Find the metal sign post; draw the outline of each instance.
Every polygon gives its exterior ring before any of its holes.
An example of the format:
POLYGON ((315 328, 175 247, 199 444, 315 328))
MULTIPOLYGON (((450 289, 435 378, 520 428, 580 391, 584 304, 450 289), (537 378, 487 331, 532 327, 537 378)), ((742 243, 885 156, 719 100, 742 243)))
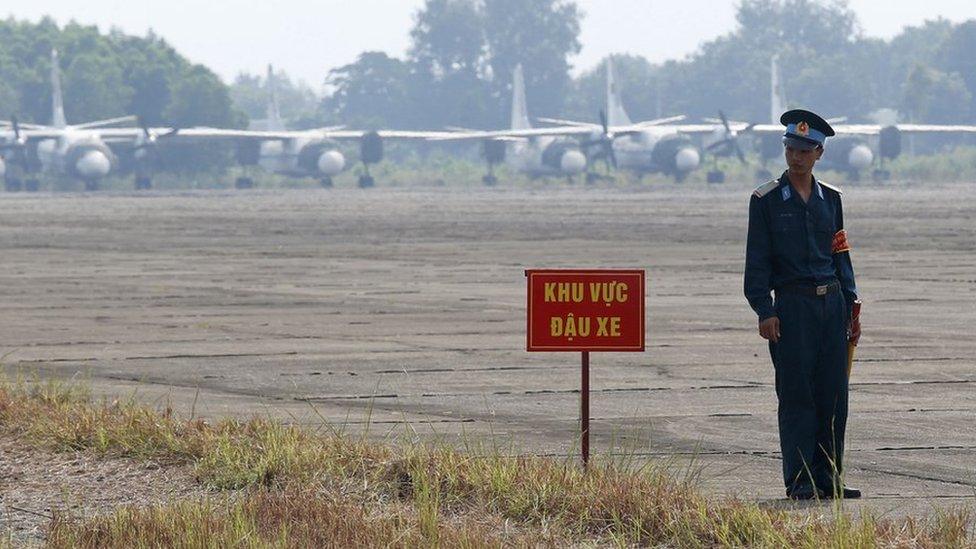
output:
POLYGON ((581 457, 584 468, 588 466, 590 451, 589 355, 591 351, 626 352, 644 352, 644 270, 602 270, 588 269, 584 270, 527 270, 525 274, 528 280, 527 301, 527 351, 581 351, 580 430, 581 457))
POLYGON ((588 467, 589 457, 589 421, 590 417, 589 408, 589 351, 582 351, 581 356, 581 410, 580 414, 581 434, 581 456, 584 469, 588 467))

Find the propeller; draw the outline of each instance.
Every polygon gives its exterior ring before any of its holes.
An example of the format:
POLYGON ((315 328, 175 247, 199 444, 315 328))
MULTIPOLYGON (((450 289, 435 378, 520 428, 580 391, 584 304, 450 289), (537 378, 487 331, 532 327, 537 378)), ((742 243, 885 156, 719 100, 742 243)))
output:
POLYGON ((16 116, 11 116, 10 126, 14 134, 14 141, 0 145, 0 149, 12 149, 25 146, 26 143, 21 134, 20 129, 20 125, 16 116))
POLYGON ((602 145, 605 156, 616 170, 618 166, 617 160, 613 146, 613 143, 615 136, 609 132, 607 115, 605 111, 601 110, 599 114, 602 131, 602 145))
POLYGON ((731 128, 728 119, 723 111, 719 109, 719 119, 725 131, 725 135, 723 139, 712 144, 706 149, 712 152, 721 148, 731 149, 742 164, 748 164, 745 156, 738 142, 737 135, 731 128))
POLYGON ((14 135, 13 141, 0 145, 0 150, 7 150, 11 151, 11 155, 22 168, 25 172, 29 172, 29 166, 27 154, 27 145, 26 140, 22 134, 19 122, 16 116, 11 116, 10 125, 14 135))
POLYGON ((143 133, 143 139, 132 148, 134 152, 139 150, 150 149, 156 146, 158 140, 167 138, 175 135, 179 132, 179 128, 174 127, 161 134, 158 134, 150 129, 143 118, 139 116, 138 123, 143 133))
POLYGON ((162 133, 158 133, 151 129, 142 117, 138 117, 137 122, 142 131, 142 135, 132 146, 132 156, 137 179, 136 184, 137 188, 148 188, 148 181, 157 168, 158 158, 158 141, 174 136, 179 132, 179 128, 174 127, 162 133))
POLYGON ((581 144, 585 149, 597 145, 600 147, 600 155, 607 163, 608 169, 612 166, 614 170, 618 167, 617 160, 613 146, 613 143, 617 136, 609 131, 607 116, 605 111, 601 109, 599 112, 601 134, 598 138, 582 142, 581 144))

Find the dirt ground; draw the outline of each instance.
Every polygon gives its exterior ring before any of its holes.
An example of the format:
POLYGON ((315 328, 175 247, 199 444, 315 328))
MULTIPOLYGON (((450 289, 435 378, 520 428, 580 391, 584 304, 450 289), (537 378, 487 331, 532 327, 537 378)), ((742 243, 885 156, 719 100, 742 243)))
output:
POLYGON ((99 458, 87 453, 41 451, 18 439, 5 436, 0 438, 0 531, 17 544, 35 544, 41 542, 54 514, 78 517, 107 512, 120 505, 145 505, 156 502, 167 502, 181 499, 202 497, 206 492, 195 480, 189 467, 113 458, 99 458))
MULTIPOLYGON (((701 466, 706 491, 782 505, 772 368, 741 290, 746 212, 751 185, 568 186, 561 182, 522 188, 453 189, 449 187, 122 194, 0 195, 0 350, 8 373, 88 379, 99 392, 130 395, 203 416, 267 414, 315 426, 325 418, 353 432, 368 428, 372 435, 429 438, 470 445, 486 442, 506 450, 568 455, 576 449, 580 357, 574 354, 525 352, 525 268, 611 267, 647 269, 647 352, 592 355, 593 443, 597 451, 673 459, 676 467, 701 466)), ((858 504, 882 513, 926 512, 940 506, 976 506, 976 197, 973 184, 851 185, 845 193, 845 211, 864 308, 864 332, 852 380, 848 479, 868 496, 858 504)))

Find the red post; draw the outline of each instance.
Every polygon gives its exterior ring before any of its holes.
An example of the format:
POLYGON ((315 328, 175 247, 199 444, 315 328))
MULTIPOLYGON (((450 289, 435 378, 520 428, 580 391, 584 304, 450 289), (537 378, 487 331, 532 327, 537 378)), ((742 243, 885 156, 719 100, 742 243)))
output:
POLYGON ((580 416, 581 426, 581 456, 584 469, 587 469, 589 458, 589 421, 590 417, 589 408, 589 351, 582 351, 581 356, 582 361, 581 368, 581 412, 580 416))

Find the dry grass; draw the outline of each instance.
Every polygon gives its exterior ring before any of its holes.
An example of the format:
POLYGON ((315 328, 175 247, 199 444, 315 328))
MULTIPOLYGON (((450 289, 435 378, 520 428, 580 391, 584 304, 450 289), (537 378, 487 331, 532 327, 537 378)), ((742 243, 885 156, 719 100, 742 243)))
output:
POLYGON ((661 466, 600 463, 584 474, 573 463, 532 456, 512 458, 489 452, 420 445, 394 447, 336 433, 322 435, 262 419, 211 422, 181 419, 167 410, 156 411, 131 401, 93 402, 85 391, 52 383, 28 384, 0 384, 0 430, 16 433, 46 447, 193 465, 199 482, 215 489, 238 490, 210 500, 175 502, 150 508, 122 508, 112 515, 85 520, 59 516, 53 523, 48 542, 53 546, 373 546, 377 545, 414 546, 662 545, 686 547, 740 546, 759 547, 976 547, 971 518, 963 512, 950 512, 921 519, 889 520, 864 515, 853 521, 841 513, 826 516, 791 513, 742 502, 709 500, 661 466))
POLYGON ((137 509, 123 509, 112 515, 93 519, 80 524, 70 519, 56 518, 50 531, 48 546, 69 548, 146 547, 415 547, 440 545, 451 547, 490 547, 556 545, 536 531, 516 532, 501 521, 469 516, 439 520, 435 530, 430 530, 420 515, 406 505, 368 505, 346 501, 333 495, 306 489, 271 490, 262 488, 250 491, 243 497, 178 502, 168 505, 137 509))

